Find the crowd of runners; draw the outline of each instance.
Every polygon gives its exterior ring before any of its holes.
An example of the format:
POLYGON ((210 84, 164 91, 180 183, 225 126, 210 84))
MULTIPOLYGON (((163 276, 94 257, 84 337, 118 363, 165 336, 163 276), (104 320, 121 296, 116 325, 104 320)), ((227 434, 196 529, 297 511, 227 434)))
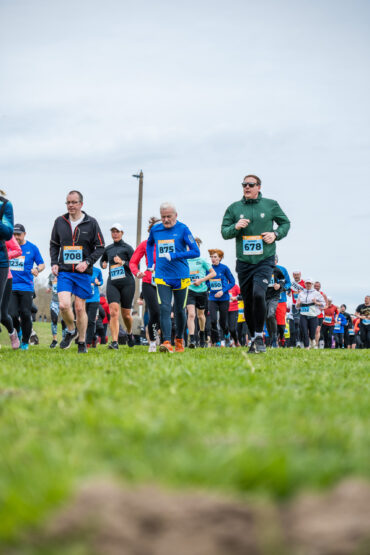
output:
MULTIPOLYGON (((208 251, 209 257, 202 257, 200 251, 202 242, 185 224, 178 220, 176 207, 170 203, 160 204, 159 218, 154 217, 149 220, 148 238, 134 249, 123 240, 124 230, 121 223, 112 223, 110 230, 112 242, 106 246, 97 220, 83 211, 83 195, 77 190, 69 192, 66 199, 66 213, 56 218, 51 234, 50 247, 51 273, 48 280, 52 334, 51 348, 58 346, 57 325, 61 321, 63 335, 58 347, 67 349, 76 342, 78 353, 87 353, 89 348, 101 343, 113 350, 119 349, 120 317, 123 323, 128 347, 139 343, 133 329, 133 306, 135 291, 135 277, 141 281, 141 302, 144 312, 149 352, 183 352, 185 348, 228 347, 247 346, 249 353, 264 353, 267 347, 332 348, 370 348, 370 294, 356 309, 355 314, 349 314, 345 304, 336 307, 332 298, 321 289, 321 283, 297 270, 291 273, 279 263, 275 244, 286 236, 290 227, 289 220, 276 201, 262 197, 261 180, 256 175, 247 175, 242 181, 243 197, 227 207, 221 226, 222 238, 236 240, 236 275, 223 263, 224 252, 216 246, 208 251), (104 284, 102 269, 108 271, 105 295, 101 289, 104 284), (108 325, 111 337, 108 342, 108 325)), ((28 350, 32 331, 32 310, 34 295, 34 280, 45 268, 45 262, 37 246, 29 241, 25 225, 14 223, 13 206, 1 190, 0 203, 0 290, 1 324, 8 332, 13 349, 28 350)))

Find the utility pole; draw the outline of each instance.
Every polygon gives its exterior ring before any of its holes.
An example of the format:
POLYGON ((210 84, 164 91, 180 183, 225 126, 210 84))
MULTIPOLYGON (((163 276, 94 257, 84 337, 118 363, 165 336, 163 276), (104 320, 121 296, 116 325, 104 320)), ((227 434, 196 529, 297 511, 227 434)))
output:
MULTIPOLYGON (((136 244, 137 248, 141 241, 142 217, 143 191, 143 174, 142 169, 139 174, 131 175, 139 180, 138 202, 137 219, 137 225, 136 244)), ((139 307, 137 301, 140 295, 140 280, 135 277, 135 288, 134 305, 134 309, 138 311, 139 307)))

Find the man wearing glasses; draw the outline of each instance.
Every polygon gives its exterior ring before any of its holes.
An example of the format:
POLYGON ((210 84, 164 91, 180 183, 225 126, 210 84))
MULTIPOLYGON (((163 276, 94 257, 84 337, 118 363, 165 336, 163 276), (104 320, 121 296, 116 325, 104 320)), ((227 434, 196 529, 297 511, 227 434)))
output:
POLYGON ((66 200, 67 213, 57 218, 53 227, 50 244, 50 250, 52 273, 58 277, 57 289, 61 314, 67 327, 67 331, 59 346, 63 349, 69 348, 74 338, 78 338, 78 353, 87 353, 86 342, 87 316, 85 306, 85 301, 92 296, 91 283, 91 277, 94 263, 101 257, 104 251, 104 240, 99 226, 96 220, 82 211, 83 197, 80 192, 74 190, 69 193, 66 200), (76 328, 74 322, 71 299, 72 294, 75 295, 76 328))
POLYGON ((255 175, 247 175, 242 182, 243 192, 243 198, 229 206, 226 211, 223 220, 221 230, 224 239, 236 238, 236 250, 237 260, 236 265, 241 293, 244 303, 245 318, 250 332, 252 341, 249 351, 251 353, 258 353, 265 352, 266 348, 263 341, 263 331, 266 309, 266 290, 270 282, 275 264, 275 258, 276 248, 275 241, 280 240, 286 236, 290 227, 290 221, 282 210, 277 202, 271 199, 263 198, 261 192, 261 179, 255 175), (274 230, 274 222, 277 226, 274 230))

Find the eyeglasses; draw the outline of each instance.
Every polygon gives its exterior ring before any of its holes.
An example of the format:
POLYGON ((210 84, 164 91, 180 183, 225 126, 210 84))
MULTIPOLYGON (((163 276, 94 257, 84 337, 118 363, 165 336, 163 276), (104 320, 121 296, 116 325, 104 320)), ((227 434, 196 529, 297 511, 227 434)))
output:
POLYGON ((67 205, 71 205, 69 204, 75 205, 80 203, 80 201, 66 201, 65 205, 66 204, 67 205))
POLYGON ((243 187, 250 186, 248 187, 253 188, 258 185, 257 183, 245 182, 243 182, 242 185, 243 187))

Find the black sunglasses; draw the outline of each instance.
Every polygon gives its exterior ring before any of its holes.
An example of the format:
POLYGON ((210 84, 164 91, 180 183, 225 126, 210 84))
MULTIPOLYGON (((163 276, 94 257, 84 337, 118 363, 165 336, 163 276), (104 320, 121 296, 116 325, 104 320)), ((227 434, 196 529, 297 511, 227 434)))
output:
POLYGON ((243 187, 250 186, 248 187, 252 188, 258 185, 257 183, 243 182, 242 185, 243 187))

